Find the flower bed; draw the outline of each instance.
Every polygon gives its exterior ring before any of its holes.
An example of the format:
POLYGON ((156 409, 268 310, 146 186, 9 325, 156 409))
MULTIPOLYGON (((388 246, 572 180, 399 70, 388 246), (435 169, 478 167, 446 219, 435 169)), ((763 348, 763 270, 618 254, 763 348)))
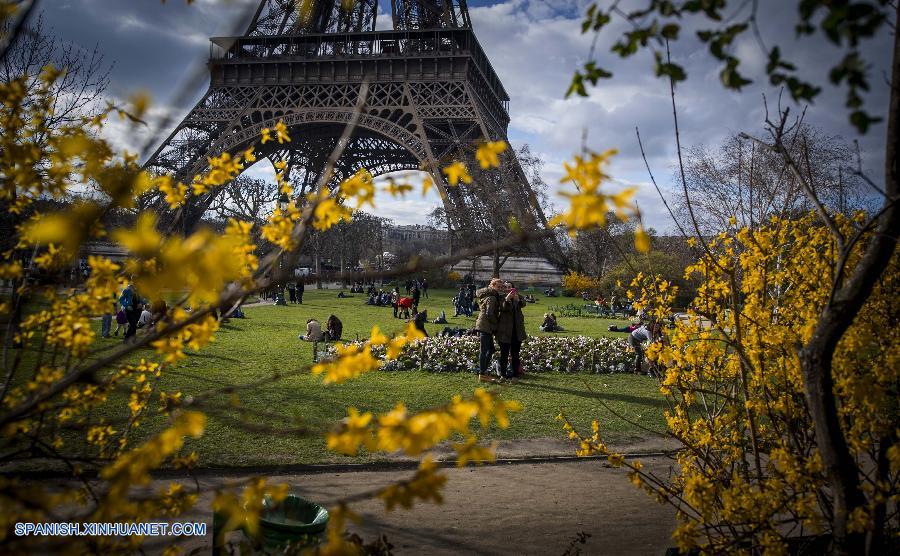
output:
MULTIPOLYGON (((571 372, 611 373, 624 372, 630 369, 632 355, 628 351, 627 341, 620 338, 594 338, 582 336, 567 337, 563 336, 540 336, 527 338, 522 346, 521 361, 525 372, 571 372)), ((475 336, 459 337, 434 337, 412 343, 404 348, 402 354, 395 360, 384 362, 383 370, 394 371, 425 370, 435 372, 474 372, 477 366, 479 347, 479 338, 475 336)), ((372 350, 374 357, 384 360, 384 348, 376 347, 372 350)), ((495 361, 499 355, 499 350, 494 356, 495 361)), ((329 354, 334 352, 329 347, 329 354)))

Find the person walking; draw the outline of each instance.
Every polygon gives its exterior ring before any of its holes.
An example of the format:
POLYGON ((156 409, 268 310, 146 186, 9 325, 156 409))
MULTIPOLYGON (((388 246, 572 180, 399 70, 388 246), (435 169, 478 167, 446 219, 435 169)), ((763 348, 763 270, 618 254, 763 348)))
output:
MULTIPOLYGON (((113 335, 118 337, 120 330, 123 330, 123 335, 127 330, 127 326, 128 322, 126 314, 123 308, 119 306, 117 311, 115 313, 116 325, 117 325, 113 335)), ((115 303, 113 304, 117 306, 119 304, 115 303)))
POLYGON ((119 299, 119 303, 125 313, 128 325, 123 336, 124 343, 131 343, 132 339, 135 335, 137 331, 138 322, 141 312, 141 305, 138 301, 137 294, 131 280, 128 285, 123 291, 119 299))
POLYGON ((418 310, 419 303, 421 296, 421 291, 416 284, 413 284, 411 291, 411 295, 413 302, 413 312, 417 314, 418 310))
POLYGON ((426 277, 423 277, 421 284, 422 295, 426 298, 428 298, 428 282, 426 277))
POLYGON ((304 280, 303 282, 302 280, 297 283, 296 291, 297 303, 299 304, 303 304, 303 296, 305 288, 304 280))
POLYGON ((500 357, 499 366, 502 379, 514 383, 520 367, 520 354, 521 344, 526 338, 524 315, 522 310, 526 303, 518 294, 517 290, 507 281, 499 292, 502 298, 499 306, 496 336, 497 340, 500 345, 500 357))
POLYGON ((495 351, 494 336, 497 330, 500 300, 499 291, 502 286, 502 281, 498 278, 494 278, 487 287, 477 290, 475 295, 479 302, 479 315, 476 321, 475 330, 479 332, 480 342, 478 369, 478 382, 494 382, 488 373, 491 357, 495 351))
POLYGON ((296 287, 294 283, 289 283, 287 286, 289 297, 289 303, 294 304, 296 303, 296 287))

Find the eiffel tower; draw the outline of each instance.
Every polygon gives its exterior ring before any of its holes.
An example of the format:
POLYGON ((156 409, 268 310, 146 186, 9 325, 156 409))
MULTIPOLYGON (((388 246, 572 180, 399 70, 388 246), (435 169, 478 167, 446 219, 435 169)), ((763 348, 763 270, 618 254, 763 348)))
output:
MULTIPOLYGON (((509 216, 514 216, 525 231, 546 227, 546 220, 526 176, 509 148, 502 158, 502 170, 481 171, 473 156, 480 140, 507 140, 509 96, 475 37, 465 0, 395 0, 391 1, 393 30, 375 31, 378 0, 262 0, 243 36, 211 38, 210 87, 204 96, 147 161, 145 167, 157 173, 168 173, 186 183, 208 167, 207 157, 243 151, 255 144, 257 158, 286 163, 285 171, 300 196, 315 187, 330 155, 351 119, 357 119, 335 168, 333 179, 337 183, 364 167, 375 176, 395 171, 420 169, 430 172, 443 200, 450 226, 461 242, 486 240, 508 231, 509 216), (440 170, 455 159, 466 163, 475 180, 470 186, 448 187, 440 170), (280 120, 289 128, 292 142, 258 144, 262 128, 273 127, 280 120), (362 111, 357 107, 363 94, 362 111)), ((190 198, 180 216, 185 233, 191 230, 211 206, 217 191, 190 198)))

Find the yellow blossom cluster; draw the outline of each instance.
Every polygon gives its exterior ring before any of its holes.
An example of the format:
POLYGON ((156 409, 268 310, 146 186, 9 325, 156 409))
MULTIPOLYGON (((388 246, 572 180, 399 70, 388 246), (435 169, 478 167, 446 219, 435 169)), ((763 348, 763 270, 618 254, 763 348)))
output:
POLYGON ((505 141, 486 141, 479 145, 476 152, 476 157, 482 169, 498 168, 500 165, 499 155, 507 149, 507 145, 505 141))
MULTIPOLYGON (((518 402, 501 400, 496 395, 479 388, 469 400, 456 395, 447 406, 410 415, 404 403, 400 402, 390 411, 376 418, 369 412, 361 414, 354 408, 350 408, 348 416, 337 430, 327 435, 329 449, 347 455, 356 455, 361 450, 391 452, 399 450, 410 456, 418 456, 454 434, 459 434, 468 439, 472 434, 470 427, 471 421, 477 418, 483 427, 487 427, 492 419, 502 428, 509 426, 508 413, 521 410, 518 402)), ((467 443, 456 446, 459 451, 467 454, 467 460, 481 460, 467 443)))
POLYGON ((155 215, 145 212, 140 215, 133 228, 120 228, 111 235, 134 256, 126 260, 125 269, 132 276, 139 291, 152 299, 160 298, 163 291, 189 290, 188 302, 195 305, 216 303, 226 284, 234 282, 245 282, 251 278, 258 265, 249 236, 249 225, 235 222, 229 224, 224 234, 217 234, 206 228, 200 229, 186 238, 172 235, 164 236, 157 231, 155 215))
POLYGON ((442 170, 450 186, 456 186, 461 182, 465 184, 471 184, 473 180, 464 162, 456 161, 451 164, 443 168, 442 170))
POLYGON ((352 176, 341 183, 339 189, 339 193, 344 199, 356 199, 356 208, 361 208, 364 204, 368 204, 374 208, 374 197, 375 189, 373 175, 364 168, 359 170, 352 176))
MULTIPOLYGON (((622 221, 629 217, 630 203, 636 188, 627 188, 615 194, 604 194, 600 188, 601 184, 610 179, 605 169, 617 151, 611 149, 601 153, 589 152, 584 156, 576 155, 572 164, 564 163, 566 173, 560 183, 572 182, 578 188, 576 193, 563 192, 560 194, 568 199, 570 204, 567 210, 551 219, 550 226, 564 225, 574 238, 578 231, 604 226, 608 211, 613 210, 622 221)), ((647 247, 642 238, 637 245, 642 248, 647 247)), ((638 234, 640 238, 646 237, 638 234)))
POLYGON ((376 325, 372 328, 369 339, 361 345, 351 344, 336 346, 337 356, 334 360, 316 364, 312 369, 312 375, 324 375, 323 384, 341 383, 355 378, 366 372, 377 369, 381 366, 381 361, 372 355, 372 346, 385 346, 387 359, 396 359, 400 354, 403 347, 409 343, 420 340, 426 336, 410 322, 404 334, 388 339, 376 325))
MULTIPOLYGON (((701 283, 686 316, 647 349, 647 357, 665 370, 659 386, 672 407, 666 414, 668 432, 685 447, 677 455, 676 473, 664 483, 626 462, 632 481, 661 501, 674 503, 679 509, 674 537, 682 549, 698 548, 704 553, 725 553, 736 547, 735 538, 746 539, 766 553, 782 553, 785 549, 786 523, 813 532, 827 532, 830 498, 808 408, 798 350, 811 337, 823 307, 831 294, 830 280, 837 258, 834 236, 810 214, 791 219, 773 219, 759 227, 741 229, 711 237, 707 253, 685 271, 701 283)), ((849 520, 853 531, 867 531, 878 508, 900 501, 894 485, 900 478, 900 448, 897 421, 896 385, 900 382, 900 335, 882 333, 893 327, 900 312, 900 258, 896 254, 859 315, 839 343, 831 366, 841 426, 857 464, 866 505, 855 509, 849 520), (882 457, 885 464, 879 468, 868 463, 882 457)), ((634 305, 660 318, 671 313, 675 297, 674 287, 656 277, 638 275, 629 293, 634 305)), ((571 437, 580 442, 579 454, 605 453, 595 427, 594 436, 585 439, 566 426, 571 437)), ((838 226, 850 237, 861 218, 837 216, 838 226)), ((861 257, 862 246, 856 246, 849 259, 861 257)))

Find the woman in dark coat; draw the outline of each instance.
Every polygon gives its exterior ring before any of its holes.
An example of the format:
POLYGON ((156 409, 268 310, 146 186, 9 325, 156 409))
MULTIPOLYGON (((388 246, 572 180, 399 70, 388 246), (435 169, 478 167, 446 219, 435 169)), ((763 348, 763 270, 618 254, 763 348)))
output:
POLYGON ((525 301, 518 295, 517 291, 508 281, 501 295, 502 300, 500 304, 497 324, 496 335, 497 340, 500 345, 500 372, 503 379, 514 381, 516 375, 520 366, 520 350, 522 342, 526 339, 524 316, 522 309, 525 305, 525 301))

